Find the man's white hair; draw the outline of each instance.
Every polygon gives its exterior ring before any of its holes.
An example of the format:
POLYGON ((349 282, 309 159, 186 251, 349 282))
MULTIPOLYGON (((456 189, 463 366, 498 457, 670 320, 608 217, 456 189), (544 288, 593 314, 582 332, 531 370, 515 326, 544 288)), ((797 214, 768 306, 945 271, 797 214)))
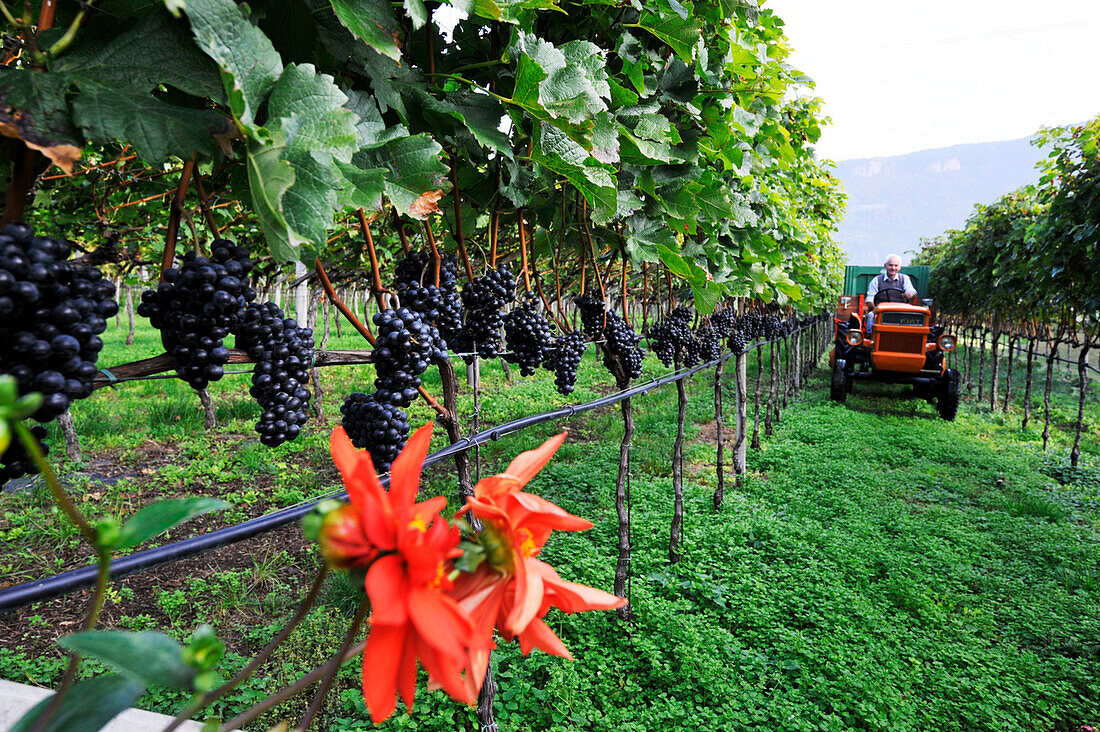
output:
POLYGON ((891 259, 897 259, 900 266, 901 263, 901 259, 900 255, 896 254, 888 254, 884 261, 884 266, 889 263, 891 259))

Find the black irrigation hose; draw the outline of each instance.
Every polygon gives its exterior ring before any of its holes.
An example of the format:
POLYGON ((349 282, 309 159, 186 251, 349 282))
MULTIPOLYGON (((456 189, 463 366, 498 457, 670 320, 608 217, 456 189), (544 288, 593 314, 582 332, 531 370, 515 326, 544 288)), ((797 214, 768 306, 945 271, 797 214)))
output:
MULTIPOLYGON (((346 498, 346 491, 337 491, 300 505, 287 508, 198 536, 139 552, 113 560, 110 569, 110 579, 116 579, 245 540, 297 521, 313 510, 314 506, 323 500, 346 498)), ((645 395, 651 390, 680 380, 732 358, 737 354, 729 353, 719 358, 581 405, 573 405, 513 420, 458 441, 428 456, 423 466, 433 465, 456 454, 528 427, 612 405, 637 395, 645 395)), ((0 612, 14 609, 89 587, 95 583, 97 567, 90 566, 0 590, 0 612)), ((743 354, 774 341, 760 341, 745 347, 743 354)), ((383 485, 388 485, 389 475, 381 478, 383 485)), ((804 325, 784 338, 809 327, 804 325)))

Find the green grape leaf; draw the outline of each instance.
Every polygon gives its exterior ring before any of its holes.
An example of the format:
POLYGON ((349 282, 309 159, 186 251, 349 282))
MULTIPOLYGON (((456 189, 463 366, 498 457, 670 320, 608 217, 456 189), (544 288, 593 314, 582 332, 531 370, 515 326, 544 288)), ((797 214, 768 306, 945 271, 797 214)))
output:
POLYGON ((257 110, 282 73, 282 61, 271 42, 248 18, 248 6, 239 6, 232 0, 186 0, 185 9, 197 44, 221 69, 222 83, 227 95, 232 114, 246 125, 253 124, 257 110))
POLYGON ((346 183, 338 195, 338 200, 342 208, 362 208, 370 212, 382 211, 383 206, 383 197, 385 193, 385 177, 386 171, 380 168, 363 169, 351 164, 347 164, 337 161, 336 166, 346 183))
POLYGON ((173 19, 165 9, 155 9, 145 14, 135 27, 105 44, 94 42, 77 47, 59 58, 51 65, 51 70, 95 81, 118 90, 152 92, 161 84, 172 86, 191 95, 210 98, 220 105, 226 102, 225 91, 222 86, 218 68, 195 44, 185 22, 173 19))
MULTIPOLYGON (((624 240, 628 254, 635 263, 647 262, 654 263, 662 261, 662 253, 666 251, 671 259, 677 245, 674 234, 663 220, 650 218, 637 212, 626 220, 624 240)), ((675 261, 680 260, 679 255, 675 255, 675 261)))
POLYGON ((79 91, 72 99, 73 120, 93 142, 108 144, 118 140, 127 140, 142 159, 152 162, 161 162, 173 155, 189 158, 195 150, 213 156, 223 148, 218 141, 227 141, 237 133, 229 119, 212 110, 188 109, 166 103, 148 94, 126 90, 78 79, 76 83, 79 91))
POLYGON ((184 522, 208 512, 223 510, 231 506, 224 501, 206 497, 185 497, 163 500, 147 505, 134 514, 122 527, 119 542, 115 548, 126 549, 139 545, 184 522))
POLYGON ((599 49, 586 42, 569 42, 559 49, 549 42, 530 34, 520 32, 512 50, 516 60, 515 84, 512 101, 525 109, 538 119, 562 118, 575 123, 585 121, 607 108, 602 96, 610 97, 610 88, 607 83, 606 71, 601 74, 589 69, 600 62, 599 49), (594 54, 596 62, 589 57, 594 54))
POLYGON ((401 61, 401 50, 398 40, 400 33, 400 27, 392 7, 386 0, 330 0, 331 6, 341 23, 358 38, 379 53, 396 61, 401 61))
POLYGON ((644 10, 636 26, 648 32, 669 46, 678 57, 686 63, 690 63, 692 58, 692 49, 699 40, 702 32, 702 25, 700 20, 694 17, 682 18, 675 14, 658 15, 644 10))
POLYGON ((332 227, 339 193, 345 190, 345 178, 336 170, 335 161, 348 163, 358 145, 359 137, 354 113, 343 106, 349 98, 336 87, 331 77, 318 73, 312 64, 290 64, 271 91, 267 106, 272 121, 269 126, 271 133, 282 132, 285 143, 280 156, 294 170, 294 181, 281 197, 281 209, 288 229, 308 241, 315 253, 324 247, 328 229, 332 227))
POLYGON ((429 19, 429 14, 422 0, 404 0, 404 6, 406 13, 412 22, 413 30, 419 30, 429 19))
POLYGON ((21 139, 30 147, 41 152, 67 173, 71 173, 73 164, 82 156, 82 145, 79 134, 72 124, 65 96, 72 82, 66 75, 0 67, 0 120, 0 134, 21 139))
POLYGON ((693 286, 693 291, 695 307, 700 314, 705 315, 713 313, 723 296, 723 288, 712 281, 705 281, 702 287, 693 286))
POLYGON ((262 128, 254 128, 247 145, 247 167, 249 187, 254 211, 259 219, 272 255, 279 261, 291 261, 297 257, 299 248, 308 241, 292 229, 288 223, 283 204, 283 196, 295 181, 295 169, 281 157, 286 145, 285 134, 281 131, 272 132, 262 128))
POLYGON ((173 639, 158 631, 129 632, 125 631, 86 631, 58 638, 58 645, 67 650, 95 658, 113 667, 123 674, 146 685, 155 685, 186 690, 191 690, 196 670, 183 661, 183 646, 173 639))
MULTIPOLYGON (((95 732, 103 728, 113 718, 133 705, 146 689, 145 685, 124 676, 104 675, 76 683, 64 697, 52 719, 44 728, 42 732, 95 732)), ((41 715, 52 703, 54 695, 50 695, 34 706, 10 728, 9 732, 30 732, 41 715)))
POLYGON ((358 152, 352 162, 361 168, 385 168, 385 193, 401 214, 421 219, 439 211, 437 203, 449 186, 446 178, 449 170, 441 158, 442 147, 426 133, 392 140, 378 147, 358 152))
POLYGON ((565 178, 583 194, 591 207, 594 221, 600 224, 608 222, 615 215, 617 208, 617 193, 615 181, 608 169, 601 165, 588 163, 591 158, 588 152, 575 141, 553 125, 541 123, 537 142, 532 152, 532 157, 535 161, 565 178))
POLYGON ((472 4, 467 4, 467 7, 460 8, 472 15, 513 24, 521 24, 525 11, 552 10, 563 12, 553 0, 473 0, 472 4))

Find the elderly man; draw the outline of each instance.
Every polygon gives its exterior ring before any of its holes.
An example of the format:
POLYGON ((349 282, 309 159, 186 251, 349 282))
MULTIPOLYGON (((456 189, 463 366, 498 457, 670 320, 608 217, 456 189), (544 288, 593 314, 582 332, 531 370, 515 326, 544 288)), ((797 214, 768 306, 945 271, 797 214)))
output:
POLYGON ((898 290, 907 301, 917 296, 917 292, 908 275, 900 273, 901 265, 901 258, 895 254, 889 254, 885 262, 885 274, 881 274, 872 279, 868 286, 866 298, 869 307, 874 308, 878 301, 892 301, 887 299, 893 293, 887 294, 885 290, 898 290))
POLYGON ((896 254, 889 254, 884 262, 885 274, 881 274, 873 278, 869 283, 866 298, 868 308, 866 322, 866 328, 869 333, 872 326, 874 317, 874 311, 878 302, 896 302, 909 301, 916 297, 917 292, 908 275, 900 273, 901 265, 901 258, 896 254))

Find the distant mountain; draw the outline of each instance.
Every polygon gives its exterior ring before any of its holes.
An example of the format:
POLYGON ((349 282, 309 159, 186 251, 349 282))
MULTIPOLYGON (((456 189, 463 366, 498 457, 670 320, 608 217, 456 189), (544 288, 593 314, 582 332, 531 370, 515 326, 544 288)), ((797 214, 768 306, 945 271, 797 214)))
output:
POLYGON ((846 160, 838 163, 838 173, 848 197, 846 215, 839 227, 838 237, 852 264, 871 265, 882 263, 888 253, 897 252, 906 263, 919 248, 920 239, 937 236, 950 228, 961 228, 976 203, 990 204, 1004 194, 1038 180, 1039 174, 1034 165, 1046 154, 1026 138, 1010 141, 960 145, 890 157, 846 160))

